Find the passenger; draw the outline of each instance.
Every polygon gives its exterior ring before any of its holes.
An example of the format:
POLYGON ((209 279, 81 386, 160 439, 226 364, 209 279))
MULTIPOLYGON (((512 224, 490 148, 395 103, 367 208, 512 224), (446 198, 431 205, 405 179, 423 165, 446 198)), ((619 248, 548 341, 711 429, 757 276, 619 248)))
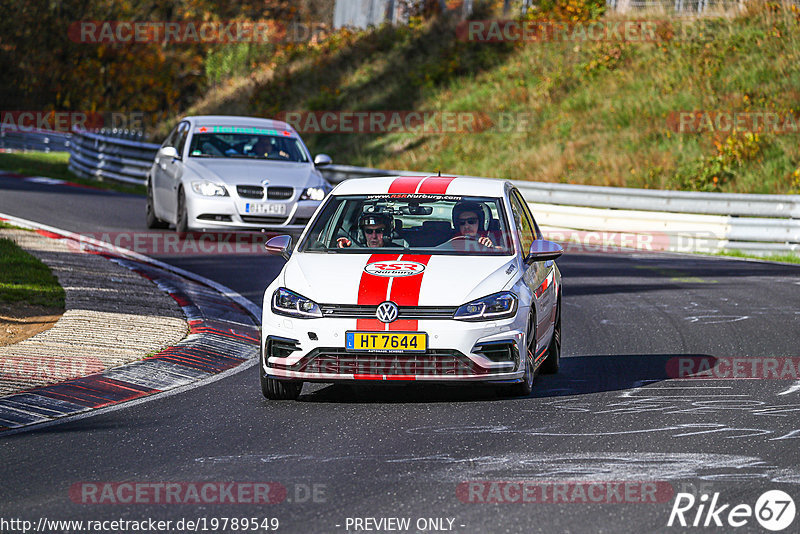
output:
MULTIPOLYGON (((363 241, 368 248, 390 247, 401 246, 392 242, 390 237, 392 225, 392 219, 390 215, 382 213, 368 213, 361 216, 359 220, 359 233, 363 234, 363 241)), ((353 245, 353 241, 346 237, 341 237, 337 239, 337 248, 346 248, 353 245)))
POLYGON ((456 238, 461 237, 473 239, 483 246, 490 248, 494 247, 494 244, 484 229, 485 223, 485 216, 483 208, 479 203, 470 201, 464 201, 455 205, 452 212, 453 222, 456 234, 456 238))

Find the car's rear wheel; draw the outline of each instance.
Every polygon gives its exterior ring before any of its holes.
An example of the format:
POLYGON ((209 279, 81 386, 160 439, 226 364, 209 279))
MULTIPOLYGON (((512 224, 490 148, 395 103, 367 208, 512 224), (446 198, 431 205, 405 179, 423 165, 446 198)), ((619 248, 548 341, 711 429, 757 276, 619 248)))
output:
POLYGON ((530 395, 533 389, 535 375, 534 366, 534 355, 536 343, 535 338, 535 320, 532 315, 529 320, 527 339, 526 355, 522 355, 521 362, 524 367, 525 372, 523 378, 519 383, 515 383, 509 386, 508 393, 513 396, 521 397, 530 395))
POLYGON ((178 191, 177 204, 176 231, 181 233, 188 232, 188 215, 186 207, 185 193, 182 188, 178 191))
POLYGON ((554 374, 558 373, 560 365, 561 341, 561 318, 560 303, 559 303, 556 310, 556 320, 554 324, 554 331, 549 345, 547 351, 547 356, 540 368, 543 374, 554 374))
POLYGON ((167 223, 157 218, 155 214, 153 203, 153 195, 150 183, 148 183, 147 188, 146 217, 146 224, 148 229, 163 229, 168 227, 167 223))
POLYGON ((280 380, 268 377, 265 373, 263 367, 263 358, 259 366, 260 383, 263 396, 268 399, 273 400, 296 400, 300 395, 303 385, 303 381, 296 381, 280 380))

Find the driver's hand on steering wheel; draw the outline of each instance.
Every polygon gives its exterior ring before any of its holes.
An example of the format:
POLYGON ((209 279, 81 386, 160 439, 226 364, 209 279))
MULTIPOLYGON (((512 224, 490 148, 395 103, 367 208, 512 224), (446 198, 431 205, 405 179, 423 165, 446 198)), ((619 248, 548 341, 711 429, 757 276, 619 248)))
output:
POLYGON ((337 239, 337 247, 340 248, 346 248, 352 246, 352 241, 349 239, 345 237, 341 237, 337 239))
POLYGON ((478 238, 478 243, 488 248, 490 248, 494 247, 494 245, 490 238, 486 236, 481 236, 483 237, 478 238))

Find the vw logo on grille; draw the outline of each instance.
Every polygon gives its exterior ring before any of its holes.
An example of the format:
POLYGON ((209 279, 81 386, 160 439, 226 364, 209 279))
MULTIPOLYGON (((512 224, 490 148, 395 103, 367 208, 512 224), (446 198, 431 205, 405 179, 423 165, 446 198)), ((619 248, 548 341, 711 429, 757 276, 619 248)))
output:
POLYGON ((377 309, 376 314, 377 318, 381 321, 385 323, 390 323, 396 320, 398 316, 399 311, 397 306, 394 302, 387 301, 380 304, 377 309))

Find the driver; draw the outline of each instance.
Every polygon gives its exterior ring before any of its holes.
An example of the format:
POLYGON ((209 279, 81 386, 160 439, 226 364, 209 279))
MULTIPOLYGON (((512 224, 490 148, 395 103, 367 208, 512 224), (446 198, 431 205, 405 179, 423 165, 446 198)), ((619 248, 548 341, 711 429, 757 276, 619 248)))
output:
MULTIPOLYGON (((368 213, 362 215, 359 220, 359 232, 363 233, 365 245, 369 248, 375 248, 389 246, 399 246, 392 242, 390 236, 392 226, 393 227, 391 215, 383 213, 368 213)), ((346 248, 352 246, 353 242, 346 237, 341 237, 337 239, 337 248, 346 248)))
POLYGON ((480 244, 489 248, 494 247, 494 244, 483 229, 485 224, 485 214, 483 208, 479 203, 470 201, 464 201, 455 205, 452 212, 453 223, 457 237, 461 236, 474 239, 480 244))
POLYGON ((261 158, 271 159, 275 159, 279 157, 285 159, 289 159, 289 154, 283 150, 273 146, 269 136, 259 136, 258 139, 251 149, 252 153, 261 158))

